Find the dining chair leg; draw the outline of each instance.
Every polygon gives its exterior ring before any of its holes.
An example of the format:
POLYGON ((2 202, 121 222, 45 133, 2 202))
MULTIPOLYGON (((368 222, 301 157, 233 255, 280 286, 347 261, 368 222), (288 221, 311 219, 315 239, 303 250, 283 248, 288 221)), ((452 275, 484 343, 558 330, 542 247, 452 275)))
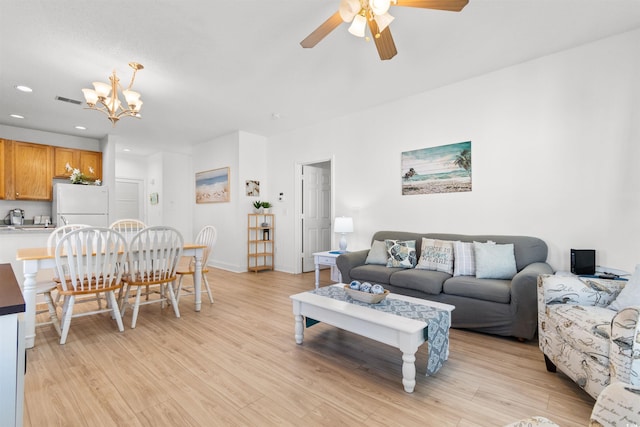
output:
POLYGON ((122 319, 114 291, 109 291, 106 296, 110 305, 112 309, 112 318, 115 318, 120 332, 124 332, 124 328, 122 319))
POLYGON ((47 304, 50 317, 52 323, 58 335, 61 336, 60 322, 57 316, 56 306, 53 299, 50 291, 44 293, 44 297, 47 304))
POLYGON ((140 305, 140 299, 142 291, 142 286, 137 286, 137 288, 135 300, 133 309, 133 313, 131 327, 132 329, 135 328, 138 314, 140 305))
POLYGON ((182 274, 179 275, 178 284, 176 290, 176 302, 179 303, 180 296, 182 287, 182 282, 184 275, 182 274))
POLYGON ((61 323, 62 321, 62 327, 60 339, 60 344, 65 344, 68 334, 70 326, 73 309, 75 301, 75 295, 68 295, 70 296, 65 296, 63 305, 62 316, 61 323))
POLYGON ((120 313, 122 318, 124 317, 126 309, 129 304, 130 292, 131 288, 127 283, 126 287, 125 285, 126 289, 123 294, 120 298, 120 313))
POLYGON ((214 302, 209 284, 205 274, 203 272, 202 277, 202 282, 205 285, 208 296, 211 304, 214 302))
POLYGON ((172 305, 174 309, 174 312, 177 318, 181 317, 180 316, 178 304, 176 296, 173 288, 173 284, 171 283, 166 283, 167 286, 172 305))

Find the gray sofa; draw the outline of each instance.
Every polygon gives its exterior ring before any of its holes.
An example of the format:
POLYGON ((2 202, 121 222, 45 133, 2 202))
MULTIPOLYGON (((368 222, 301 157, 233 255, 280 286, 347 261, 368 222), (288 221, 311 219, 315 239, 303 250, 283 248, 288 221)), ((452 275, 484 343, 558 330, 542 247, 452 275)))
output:
POLYGON ((395 231, 377 231, 372 238, 372 245, 376 241, 394 240, 415 241, 416 257, 420 261, 422 238, 466 242, 484 242, 491 241, 497 244, 514 244, 513 250, 517 272, 512 279, 491 279, 465 275, 454 276, 445 272, 412 268, 401 268, 365 263, 370 250, 355 251, 340 255, 336 262, 344 283, 349 283, 353 280, 381 284, 391 292, 454 305, 455 309, 452 313, 452 327, 471 330, 503 336, 511 336, 527 340, 534 338, 537 327, 537 277, 541 274, 553 274, 551 266, 546 263, 547 253, 547 245, 539 238, 523 236, 482 235, 467 235, 432 233, 419 233, 395 231))

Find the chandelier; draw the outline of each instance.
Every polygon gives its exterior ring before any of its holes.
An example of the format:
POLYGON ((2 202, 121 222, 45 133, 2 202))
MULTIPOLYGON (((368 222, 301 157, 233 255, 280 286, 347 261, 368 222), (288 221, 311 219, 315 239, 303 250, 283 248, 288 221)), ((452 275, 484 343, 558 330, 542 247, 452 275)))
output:
POLYGON ((115 69, 109 77, 110 84, 99 82, 93 82, 94 89, 82 89, 89 109, 100 111, 106 114, 114 126, 121 117, 132 117, 141 118, 139 112, 143 103, 140 99, 140 93, 130 90, 133 84, 137 71, 143 69, 143 65, 135 62, 131 62, 128 64, 133 70, 133 74, 128 87, 123 90, 116 73, 115 69), (119 98, 118 89, 120 89, 125 100, 124 107, 119 98))
MULTIPOLYGON (((379 38, 382 31, 387 28, 394 18, 388 13, 392 0, 341 0, 339 9, 340 15, 344 22, 352 22, 348 31, 355 36, 364 38, 367 21, 376 21, 378 32, 372 36, 379 38)), ((397 3, 397 0, 393 0, 393 4, 397 3)))

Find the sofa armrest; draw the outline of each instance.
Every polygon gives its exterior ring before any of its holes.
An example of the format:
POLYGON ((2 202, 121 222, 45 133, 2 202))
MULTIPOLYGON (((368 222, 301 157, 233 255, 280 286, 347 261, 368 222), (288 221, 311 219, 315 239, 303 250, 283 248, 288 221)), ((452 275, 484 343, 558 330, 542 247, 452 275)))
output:
POLYGON ((609 355, 610 367, 610 372, 612 381, 619 381, 636 386, 640 386, 640 306, 633 306, 619 311, 612 320, 611 327, 611 339, 609 355))
POLYGON ((537 319, 536 288, 538 276, 542 274, 549 274, 553 272, 551 266, 543 262, 537 262, 528 265, 519 272, 512 278, 511 285, 511 303, 515 317, 513 335, 519 338, 530 339, 534 338, 537 325, 537 319))
POLYGON ((612 383, 605 388, 598 397, 591 414, 590 421, 590 425, 597 426, 635 426, 640 425, 640 412, 636 409, 640 407, 640 387, 622 383, 612 383))
POLYGON ((362 265, 364 265, 368 255, 369 250, 360 250, 339 255, 336 260, 336 264, 341 274, 343 283, 350 283, 352 280, 350 274, 349 274, 352 268, 362 265))
POLYGON ((568 304, 607 307, 617 296, 626 283, 626 281, 591 278, 587 278, 575 276, 559 276, 555 275, 543 277, 538 290, 538 294, 539 302, 546 304, 568 304))

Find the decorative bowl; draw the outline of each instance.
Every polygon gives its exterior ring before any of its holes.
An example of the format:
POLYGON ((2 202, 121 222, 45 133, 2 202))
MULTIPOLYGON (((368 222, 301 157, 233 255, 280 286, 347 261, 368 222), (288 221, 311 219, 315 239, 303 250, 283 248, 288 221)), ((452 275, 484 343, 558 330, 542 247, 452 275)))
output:
POLYGON ((345 285, 344 288, 345 292, 352 298, 359 301, 371 304, 375 304, 379 303, 385 299, 390 292, 385 289, 383 294, 374 294, 351 289, 349 285, 345 285))

